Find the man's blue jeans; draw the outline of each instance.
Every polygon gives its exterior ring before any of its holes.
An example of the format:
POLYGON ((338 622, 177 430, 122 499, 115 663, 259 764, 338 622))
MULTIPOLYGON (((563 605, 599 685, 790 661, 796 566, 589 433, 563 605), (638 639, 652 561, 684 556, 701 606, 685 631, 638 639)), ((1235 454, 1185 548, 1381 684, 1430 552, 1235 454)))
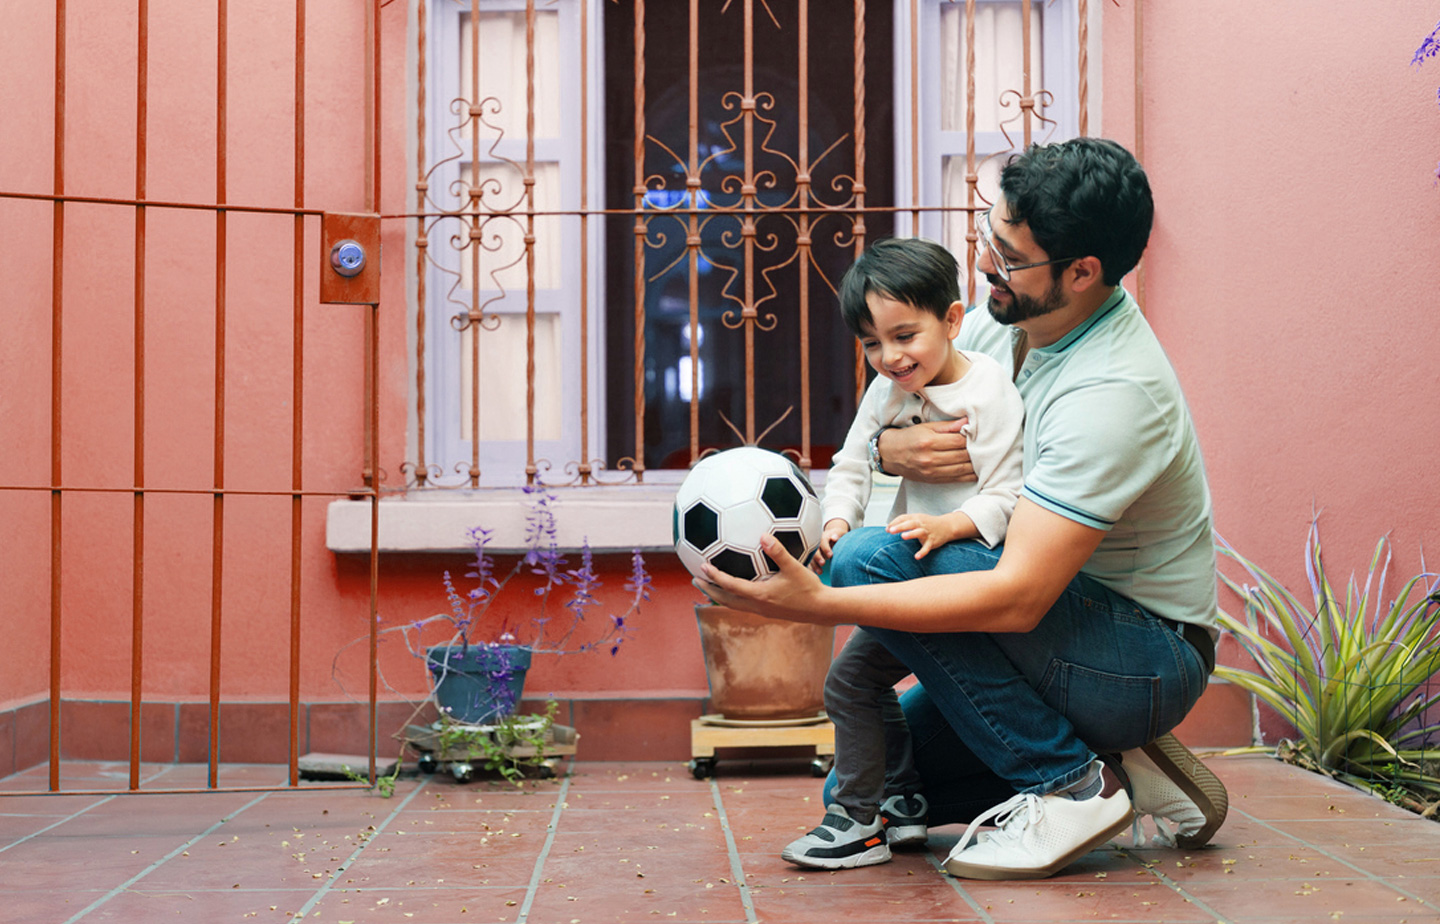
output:
MULTIPOLYGON (((931 825, 965 821, 1019 792, 1048 793, 1082 780, 1098 752, 1115 752, 1142 746, 1177 725, 1202 693, 1208 674, 1199 654, 1168 622, 1158 619, 1133 602, 1082 575, 1075 577, 1036 627, 1027 633, 920 633, 868 628, 920 681, 901 700, 911 732, 916 761, 931 808, 931 825)), ((992 569, 1002 552, 969 540, 947 544, 916 561, 917 543, 872 527, 849 532, 836 547, 829 578, 835 587, 898 582, 924 576, 992 569)))

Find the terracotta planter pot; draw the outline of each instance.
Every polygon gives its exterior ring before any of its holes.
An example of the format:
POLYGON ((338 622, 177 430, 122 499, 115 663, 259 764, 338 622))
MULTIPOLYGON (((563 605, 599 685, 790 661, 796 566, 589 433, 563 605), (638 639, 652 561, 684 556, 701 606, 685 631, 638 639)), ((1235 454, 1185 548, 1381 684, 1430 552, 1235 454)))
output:
POLYGON ((811 717, 823 711, 823 683, 833 654, 834 628, 774 620, 716 605, 696 605, 696 611, 714 711, 730 719, 767 720, 811 717))

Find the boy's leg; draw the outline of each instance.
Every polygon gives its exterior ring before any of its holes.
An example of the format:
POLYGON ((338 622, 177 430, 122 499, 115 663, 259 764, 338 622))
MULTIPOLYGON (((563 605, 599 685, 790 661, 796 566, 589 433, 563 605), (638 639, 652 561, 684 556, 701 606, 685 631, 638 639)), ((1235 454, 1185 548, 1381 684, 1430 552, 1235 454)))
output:
POLYGON ((845 807, 850 818, 865 824, 870 824, 884 798, 890 752, 898 749, 896 732, 888 727, 889 722, 904 722, 893 689, 895 683, 910 675, 910 670, 863 628, 856 628, 832 663, 827 675, 824 692, 826 711, 835 726, 835 767, 837 783, 833 793, 833 801, 845 807))

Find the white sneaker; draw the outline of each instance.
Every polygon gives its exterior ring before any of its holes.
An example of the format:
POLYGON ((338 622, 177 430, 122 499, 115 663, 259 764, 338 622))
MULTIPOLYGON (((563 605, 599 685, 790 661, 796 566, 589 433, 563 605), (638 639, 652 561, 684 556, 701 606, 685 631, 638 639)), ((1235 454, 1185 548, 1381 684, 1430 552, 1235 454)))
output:
POLYGON ((1170 733, 1147 745, 1120 753, 1119 774, 1128 778, 1135 811, 1134 846, 1144 846, 1140 819, 1146 815, 1151 815, 1156 831, 1153 844, 1160 846, 1195 849, 1208 843, 1221 826, 1228 811, 1228 794, 1222 782, 1192 753, 1170 733), (1173 833, 1165 821, 1175 824, 1173 833))
POLYGON ((889 862, 891 857, 882 818, 879 812, 869 825, 862 825, 849 817, 845 809, 840 804, 830 804, 820 826, 786 846, 782 852, 782 858, 800 866, 827 869, 843 869, 889 862))
POLYGON ((1123 832, 1130 824, 1132 813, 1130 800, 1123 790, 1108 797, 1098 796, 1076 801, 1062 795, 1022 793, 983 814, 973 821, 944 863, 946 871, 958 877, 987 880, 1032 879, 1048 877, 1123 832), (981 838, 972 839, 972 830, 994 817, 998 827, 981 838))

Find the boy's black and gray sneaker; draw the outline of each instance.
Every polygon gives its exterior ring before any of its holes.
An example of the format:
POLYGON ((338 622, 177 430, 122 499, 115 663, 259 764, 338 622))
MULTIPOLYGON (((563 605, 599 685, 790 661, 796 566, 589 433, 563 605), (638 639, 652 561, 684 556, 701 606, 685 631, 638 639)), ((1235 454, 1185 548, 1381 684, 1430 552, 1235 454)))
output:
POLYGON ((825 869, 839 869, 873 865, 890 861, 891 854, 880 814, 869 824, 863 825, 850 818, 842 805, 830 803, 822 823, 808 834, 790 843, 782 852, 782 859, 801 866, 825 869))
POLYGON ((921 845, 927 841, 928 804, 923 795, 917 793, 908 795, 894 795, 885 799, 880 808, 879 814, 889 847, 921 845))

